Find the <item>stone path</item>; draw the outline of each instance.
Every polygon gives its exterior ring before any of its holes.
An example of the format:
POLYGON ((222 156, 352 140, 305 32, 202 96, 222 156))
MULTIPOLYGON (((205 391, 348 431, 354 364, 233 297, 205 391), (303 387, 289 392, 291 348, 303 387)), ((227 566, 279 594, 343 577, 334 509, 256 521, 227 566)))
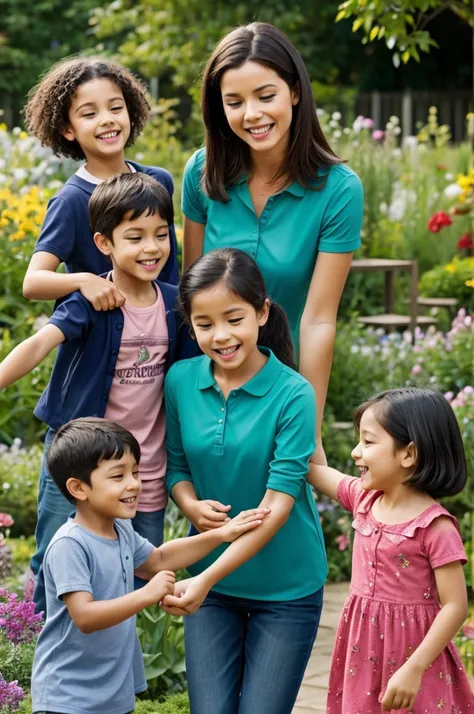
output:
POLYGON ((324 604, 318 635, 315 644, 296 703, 293 714, 326 714, 326 694, 332 653, 336 630, 344 602, 348 592, 349 583, 327 585, 325 589, 324 604))

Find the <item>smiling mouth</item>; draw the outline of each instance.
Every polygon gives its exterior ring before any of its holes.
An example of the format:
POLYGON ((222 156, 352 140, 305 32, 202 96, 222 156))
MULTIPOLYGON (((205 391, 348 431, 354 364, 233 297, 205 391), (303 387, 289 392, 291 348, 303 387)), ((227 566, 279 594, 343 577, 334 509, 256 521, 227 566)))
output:
POLYGON ((159 258, 155 258, 157 259, 149 259, 145 260, 137 261, 138 263, 145 266, 150 267, 156 266, 159 262, 159 258))
POLYGON ((132 505, 136 503, 137 500, 137 496, 132 496, 134 497, 123 498, 125 499, 120 499, 120 502, 124 503, 128 505, 132 505))
POLYGON ((368 467, 364 466, 358 466, 357 468, 359 469, 361 477, 367 473, 368 469, 368 467))
POLYGON ((226 357, 233 355, 239 350, 240 346, 241 345, 233 345, 235 346, 213 350, 216 352, 220 355, 226 357))
POLYGON ((246 129, 247 132, 254 136, 259 136, 267 134, 272 128, 275 124, 269 124, 261 127, 253 128, 246 129))
POLYGON ((120 132, 118 130, 114 131, 107 132, 97 136, 98 139, 103 140, 112 139, 117 137, 120 132))

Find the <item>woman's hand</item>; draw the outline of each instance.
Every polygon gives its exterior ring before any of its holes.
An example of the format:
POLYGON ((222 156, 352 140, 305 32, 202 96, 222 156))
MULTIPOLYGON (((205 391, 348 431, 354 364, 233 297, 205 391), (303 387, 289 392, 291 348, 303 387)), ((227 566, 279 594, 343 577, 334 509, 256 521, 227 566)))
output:
POLYGON ((161 604, 162 609, 169 614, 179 616, 192 614, 197 611, 206 597, 210 588, 200 576, 186 579, 175 584, 174 591, 174 595, 167 595, 163 600, 161 604))
POLYGON ((183 511, 191 522, 199 532, 204 532, 212 529, 221 527, 225 523, 229 521, 228 512, 232 507, 229 505, 225 505, 217 501, 216 500, 196 500, 183 511))
POLYGON ((382 706, 382 711, 389 712, 404 709, 412 709, 417 695, 421 685, 422 672, 407 662, 390 678, 384 695, 381 702, 382 706))

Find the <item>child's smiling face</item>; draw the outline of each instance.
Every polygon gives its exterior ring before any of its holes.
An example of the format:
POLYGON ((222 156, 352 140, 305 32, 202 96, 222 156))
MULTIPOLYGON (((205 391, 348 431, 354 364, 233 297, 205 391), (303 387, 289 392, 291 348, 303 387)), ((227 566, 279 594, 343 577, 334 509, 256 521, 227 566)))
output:
POLYGON ((191 322, 194 333, 202 351, 222 370, 239 370, 260 354, 257 345, 259 328, 264 325, 268 318, 268 306, 266 302, 262 311, 258 314, 253 306, 234 293, 230 292, 222 280, 209 288, 199 291, 192 297, 191 306, 191 322))
POLYGON ((71 141, 77 140, 87 158, 110 157, 122 153, 130 135, 130 120, 126 104, 121 89, 110 80, 105 78, 97 78, 84 83, 79 86, 72 99, 68 114, 69 125, 64 134, 65 138, 71 141))

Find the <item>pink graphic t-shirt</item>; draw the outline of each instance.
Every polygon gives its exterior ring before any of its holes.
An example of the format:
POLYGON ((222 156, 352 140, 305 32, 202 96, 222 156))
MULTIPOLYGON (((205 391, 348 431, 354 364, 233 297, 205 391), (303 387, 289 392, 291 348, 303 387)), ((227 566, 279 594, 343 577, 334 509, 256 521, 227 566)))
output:
POLYGON ((151 512, 165 508, 167 501, 167 494, 164 480, 166 469, 165 420, 163 399, 165 362, 168 350, 168 334, 164 302, 159 290, 157 290, 157 300, 152 306, 145 308, 132 307, 126 303, 121 309, 124 317, 124 324, 120 348, 106 410, 104 417, 120 424, 131 432, 139 442, 141 449, 140 474, 142 482, 142 491, 138 507, 138 511, 151 512))

